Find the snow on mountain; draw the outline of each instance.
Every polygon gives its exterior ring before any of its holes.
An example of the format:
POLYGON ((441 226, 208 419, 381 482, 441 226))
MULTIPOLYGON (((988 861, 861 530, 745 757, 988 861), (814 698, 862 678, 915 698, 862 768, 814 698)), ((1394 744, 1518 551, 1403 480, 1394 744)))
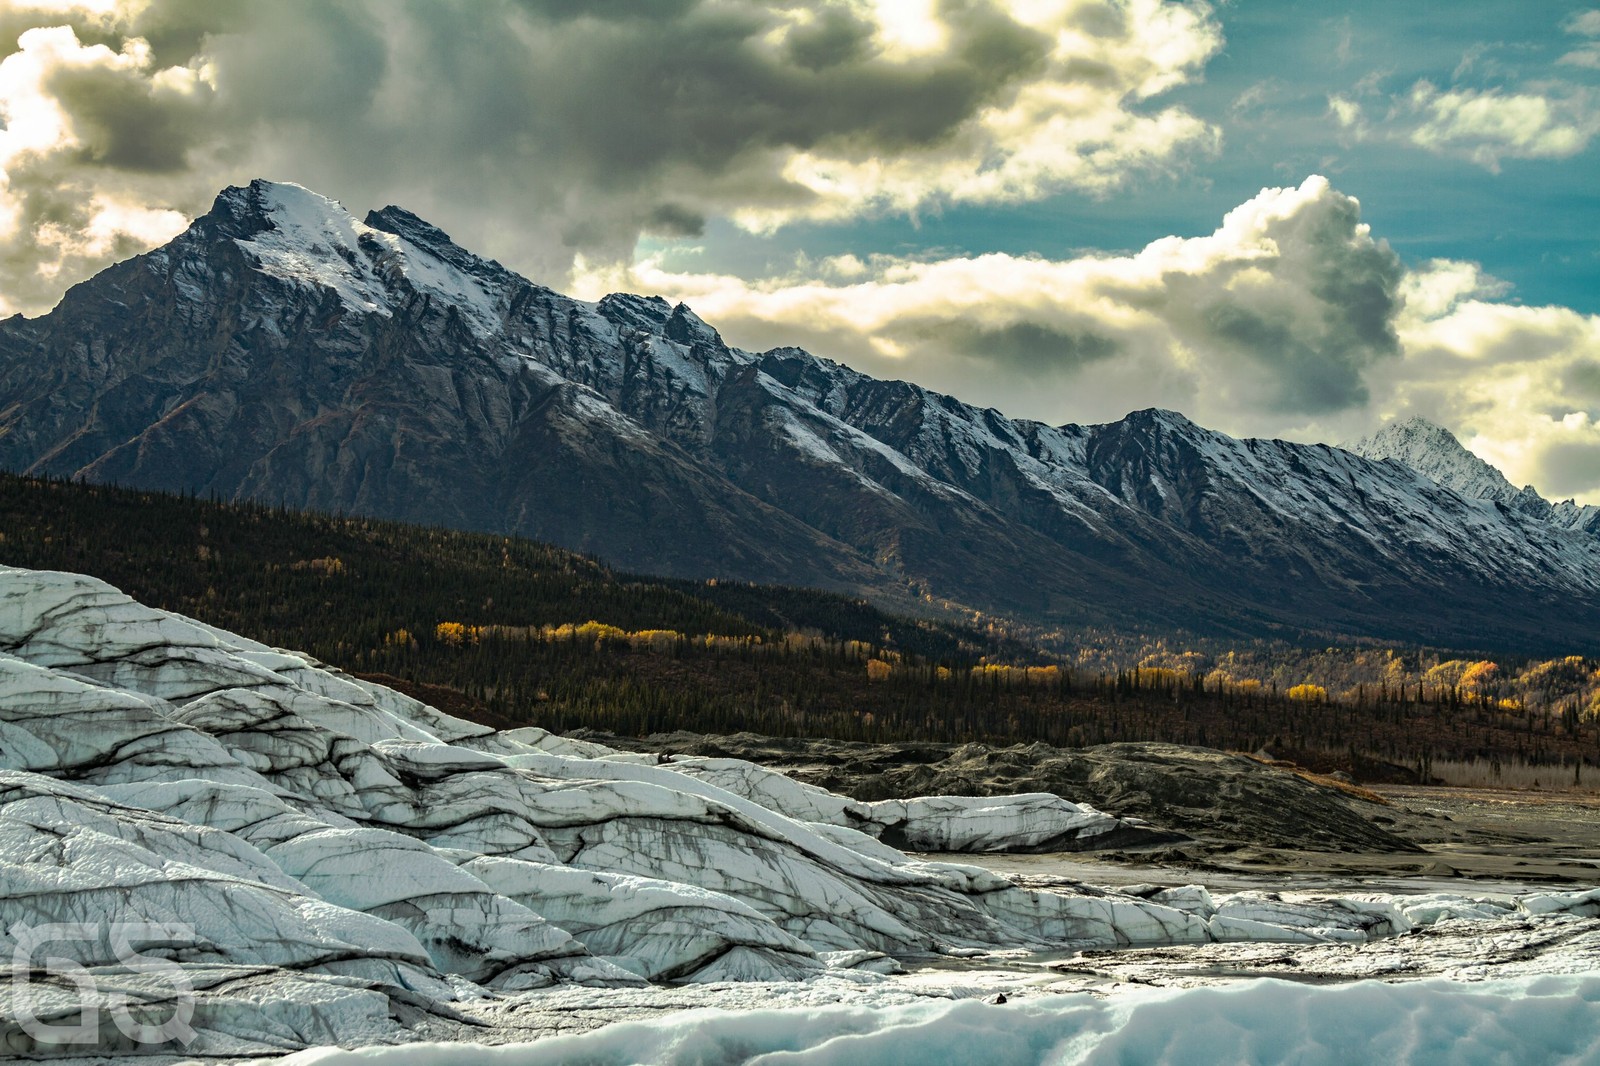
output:
MULTIPOLYGON (((1135 827, 1055 797, 933 798, 860 805, 733 759, 659 763, 531 730, 496 733, 310 661, 134 602, 98 580, 0 567, 0 949, 34 961, 30 976, 0 989, 0 1045, 23 1055, 49 1050, 91 995, 104 1025, 58 1051, 106 1054, 140 1045, 113 1022, 117 997, 131 997, 140 1024, 157 1027, 181 1017, 191 1056, 259 1056, 319 1044, 369 1044, 514 1032, 524 1012, 572 1010, 537 990, 583 989, 594 1013, 627 988, 634 1006, 685 1002, 660 986, 757 984, 770 1003, 790 988, 903 1003, 922 985, 895 983, 896 958, 1249 941, 1361 947, 1448 918, 1517 925, 1520 944, 1547 926, 1582 933, 1600 910, 1600 891, 1494 902, 1457 897, 1292 898, 1246 892, 1214 897, 1201 887, 1167 890, 1026 889, 978 867, 916 861, 873 837, 892 828, 923 846, 993 848, 1108 837, 1135 827), (146 961, 128 966, 130 945, 146 961)), ((1537 948, 1515 952, 1520 965, 1558 969, 1571 963, 1537 948)))
POLYGON ((1464 496, 1496 502, 1516 511, 1564 528, 1600 533, 1600 507, 1580 505, 1571 500, 1553 504, 1539 495, 1531 485, 1515 488, 1498 469, 1468 451, 1451 432, 1418 415, 1404 420, 1390 423, 1369 436, 1341 447, 1373 460, 1394 459, 1464 496))
POLYGON ((245 201, 240 210, 260 218, 268 227, 236 240, 262 271, 299 285, 332 291, 347 309, 391 316, 396 312, 397 292, 435 300, 456 311, 476 334, 486 338, 501 329, 501 295, 478 262, 443 254, 455 247, 443 233, 392 207, 382 218, 392 228, 387 231, 355 220, 338 203, 293 183, 257 181, 246 188, 231 190, 223 196, 245 201))
POLYGON ((1600 614, 1600 539, 1582 532, 1600 511, 1537 502, 1495 507, 1509 486, 1457 446, 1413 431, 1410 454, 1435 456, 1431 474, 1321 446, 1230 439, 1172 412, 1145 411, 1102 425, 1053 427, 1003 416, 905 382, 877 380, 793 347, 752 354, 732 347, 687 307, 625 293, 586 303, 534 284, 459 247, 437 228, 395 206, 356 218, 300 186, 259 182, 223 191, 210 211, 170 244, 77 285, 49 316, 0 322, 0 465, 16 470, 527 535, 595 554, 634 571, 823 586, 904 604, 938 598, 1053 625, 1131 625, 1257 635, 1312 631, 1561 652, 1592 650, 1600 614))
POLYGON ((1452 433, 1420 416, 1414 416, 1405 420, 1389 423, 1369 437, 1342 445, 1346 450, 1377 460, 1394 459, 1465 496, 1514 505, 1526 490, 1518 490, 1495 468, 1467 450, 1452 433))

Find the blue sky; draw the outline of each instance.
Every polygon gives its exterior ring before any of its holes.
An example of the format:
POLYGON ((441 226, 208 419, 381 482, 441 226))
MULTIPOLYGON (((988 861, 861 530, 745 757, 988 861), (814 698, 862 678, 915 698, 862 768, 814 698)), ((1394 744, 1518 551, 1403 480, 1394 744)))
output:
MULTIPOLYGON (((1203 81, 1177 89, 1161 100, 1180 103, 1223 130, 1223 151, 1180 174, 1144 177, 1101 199, 1070 192, 1010 207, 954 207, 910 217, 898 215, 845 225, 797 225, 774 236, 753 236, 724 221, 709 224, 702 267, 746 274, 782 272, 800 250, 813 256, 879 250, 900 254, 1009 252, 1063 258, 1088 250, 1133 251, 1162 236, 1209 234, 1223 214, 1267 186, 1297 183, 1318 172, 1361 201, 1363 218, 1409 262, 1440 257, 1478 261, 1491 274, 1515 285, 1511 299, 1534 304, 1559 304, 1590 313, 1600 311, 1600 163, 1593 149, 1556 159, 1501 157, 1495 169, 1386 137, 1351 138, 1330 112, 1330 96, 1360 101, 1378 123, 1391 97, 1406 95, 1417 82, 1511 92, 1557 80, 1592 93, 1600 91, 1600 70, 1559 62, 1581 43, 1561 26, 1583 7, 1564 3, 1314 2, 1236 0, 1214 9, 1227 44, 1204 68, 1203 81)), ((669 246, 668 242, 646 241, 646 251, 669 246)))
POLYGON ((1413 413, 1435 419, 1513 478, 1551 495, 1600 502, 1600 148, 1600 8, 1579 3, 1128 0, 500 0, 327 0, 265 4, 234 0, 0 0, 0 312, 42 313, 77 279, 172 237, 225 186, 263 177, 300 182, 362 212, 395 202, 535 280, 589 298, 620 288, 683 299, 744 348, 797 344, 880 376, 907 378, 1013 415, 1051 421, 1107 421, 1144 406, 1172 407, 1227 433, 1339 442, 1413 413))

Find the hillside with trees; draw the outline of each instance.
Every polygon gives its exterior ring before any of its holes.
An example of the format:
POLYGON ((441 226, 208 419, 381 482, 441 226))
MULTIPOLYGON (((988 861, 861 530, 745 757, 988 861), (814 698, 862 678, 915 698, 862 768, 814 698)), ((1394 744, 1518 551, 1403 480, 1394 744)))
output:
POLYGON ((0 560, 8 565, 93 573, 139 599, 406 688, 449 711, 500 725, 538 725, 559 732, 585 726, 635 736, 678 729, 861 740, 1040 741, 1069 746, 1121 740, 1162 740, 1249 751, 1263 748, 1313 767, 1351 770, 1367 778, 1426 776, 1442 762, 1571 767, 1561 774, 1582 777, 1582 764, 1600 762, 1600 664, 1577 656, 1537 662, 1375 646, 1312 649, 1260 642, 1235 648, 1099 630, 1042 634, 976 615, 963 621, 899 617, 838 594, 736 583, 672 581, 618 573, 589 558, 527 540, 6 475, 0 478, 0 560))

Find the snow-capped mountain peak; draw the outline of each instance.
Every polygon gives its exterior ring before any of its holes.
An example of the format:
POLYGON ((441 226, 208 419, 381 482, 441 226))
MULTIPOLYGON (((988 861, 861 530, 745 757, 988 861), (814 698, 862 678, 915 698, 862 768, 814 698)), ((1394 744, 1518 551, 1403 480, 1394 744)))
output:
POLYGON ((1345 449, 1372 459, 1394 459, 1463 495, 1512 505, 1524 491, 1516 488, 1495 468, 1465 448, 1449 430, 1420 416, 1412 416, 1403 420, 1390 422, 1368 437, 1343 445, 1345 449))
POLYGON ((477 336, 487 338, 501 331, 506 282, 511 276, 496 264, 464 252, 443 231, 394 206, 370 213, 366 222, 359 221, 339 203, 295 183, 255 180, 245 187, 230 187, 220 195, 212 211, 243 226, 233 238, 260 271, 302 287, 332 291, 349 311, 388 317, 418 294, 454 310, 477 336))
POLYGON ((1496 468, 1471 452, 1447 429, 1418 415, 1389 423, 1367 438, 1341 445, 1347 450, 1374 460, 1390 459, 1403 463, 1433 481, 1467 497, 1492 501, 1519 513, 1565 528, 1600 532, 1600 508, 1579 505, 1570 500, 1552 504, 1528 484, 1518 489, 1496 468))

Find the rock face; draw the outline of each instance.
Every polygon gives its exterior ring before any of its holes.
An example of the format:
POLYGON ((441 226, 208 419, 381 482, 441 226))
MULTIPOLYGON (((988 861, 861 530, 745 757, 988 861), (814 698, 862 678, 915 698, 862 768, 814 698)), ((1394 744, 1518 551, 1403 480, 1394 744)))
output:
POLYGON ((686 307, 620 293, 591 304, 561 296, 459 248, 436 228, 393 206, 356 221, 339 206, 297 186, 260 182, 222 192, 213 209, 167 246, 123 263, 72 289, 49 316, 0 322, 0 465, 16 470, 529 535, 600 555, 629 569, 689 577, 716 576, 864 591, 901 603, 930 596, 1046 622, 1133 624, 1259 635, 1294 630, 1569 652, 1594 648, 1600 609, 1600 541, 1533 515, 1467 496, 1408 469, 1331 448, 1228 438, 1166 411, 1143 411, 1106 425, 1053 427, 1009 418, 903 382, 878 381, 792 347, 751 354, 731 347, 686 307))
POLYGON ((1517 489, 1495 468, 1470 452, 1447 430, 1419 416, 1388 424, 1372 435, 1342 447, 1358 455, 1377 460, 1391 459, 1403 463, 1434 481, 1466 497, 1502 504, 1508 509, 1564 528, 1580 530, 1600 535, 1600 507, 1576 504, 1572 499, 1554 503, 1543 498, 1530 484, 1517 489))

